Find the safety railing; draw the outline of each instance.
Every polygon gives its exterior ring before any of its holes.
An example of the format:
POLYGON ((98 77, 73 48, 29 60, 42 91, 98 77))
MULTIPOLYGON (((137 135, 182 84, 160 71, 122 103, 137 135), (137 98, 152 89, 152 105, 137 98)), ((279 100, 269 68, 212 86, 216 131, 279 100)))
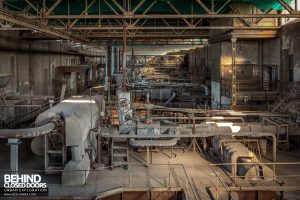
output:
POLYGON ((236 189, 247 188, 247 191, 254 191, 258 190, 263 191, 300 191, 300 173, 290 173, 293 171, 295 172, 300 166, 300 162, 279 162, 277 163, 226 163, 210 164, 210 166, 215 176, 215 177, 210 179, 214 189, 215 195, 214 193, 215 199, 224 199, 224 193, 220 192, 222 191, 226 193, 226 198, 231 197, 232 194, 231 191, 232 188, 236 189), (250 168, 255 167, 258 169, 259 166, 263 166, 268 167, 272 170, 272 174, 261 174, 260 170, 256 170, 257 174, 254 175, 248 174, 245 176, 238 175, 239 167, 248 165, 248 169, 244 170, 250 170, 250 168), (229 167, 232 170, 228 170, 229 167), (253 184, 248 184, 251 182, 253 184))
POLYGON ((123 188, 129 191, 146 191, 151 190, 184 192, 188 199, 197 199, 196 193, 194 187, 191 183, 183 164, 152 164, 148 167, 141 163, 129 163, 127 167, 122 164, 123 168, 119 165, 102 167, 92 170, 55 170, 55 173, 60 172, 61 174, 74 173, 74 174, 68 182, 72 184, 72 179, 76 180, 80 173, 84 180, 84 184, 76 185, 63 185, 62 182, 61 175, 55 175, 51 174, 51 170, 19 170, 18 172, 6 170, 0 170, 0 186, 4 185, 4 174, 32 175, 37 174, 41 176, 41 182, 47 184, 49 196, 59 196, 61 197, 69 195, 92 196, 117 188, 123 188), (111 170, 112 166, 114 170, 111 170))

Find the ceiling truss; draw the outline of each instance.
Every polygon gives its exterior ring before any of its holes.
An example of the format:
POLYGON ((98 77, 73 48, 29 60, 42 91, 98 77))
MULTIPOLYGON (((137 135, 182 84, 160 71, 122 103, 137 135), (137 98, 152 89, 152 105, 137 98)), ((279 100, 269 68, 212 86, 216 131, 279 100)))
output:
POLYGON ((208 7, 204 0, 191 0, 204 11, 202 14, 197 14, 192 11, 189 13, 182 13, 177 5, 171 2, 164 2, 169 9, 169 13, 154 13, 150 10, 159 2, 155 0, 150 3, 145 0, 141 0, 136 4, 131 4, 132 0, 124 0, 125 6, 116 0, 85 0, 81 12, 78 14, 71 13, 70 8, 72 1, 64 0, 55 0, 51 5, 42 0, 40 7, 32 0, 24 0, 27 4, 16 12, 16 8, 13 10, 11 5, 4 5, 0 12, 0 20, 6 21, 14 25, 10 27, 1 27, 10 30, 22 30, 26 31, 30 29, 35 31, 41 33, 64 39, 86 41, 97 38, 118 38, 122 33, 125 25, 127 37, 148 38, 164 37, 169 38, 207 38, 210 34, 210 30, 276 30, 280 28, 277 24, 265 25, 260 24, 263 19, 268 18, 300 18, 300 12, 293 8, 283 0, 275 0, 289 12, 286 14, 282 14, 270 9, 264 12, 260 12, 256 14, 243 14, 234 9, 231 5, 232 1, 228 0, 221 3, 217 3, 211 0, 211 5, 208 7), (208 22, 212 19, 223 19, 226 18, 236 18, 244 24, 240 26, 213 26, 208 22), (99 1, 103 1, 110 10, 110 14, 91 13, 91 8, 99 1), (67 1, 68 3, 68 14, 59 14, 55 11, 58 6, 67 1), (227 10, 227 12, 222 11, 227 10))

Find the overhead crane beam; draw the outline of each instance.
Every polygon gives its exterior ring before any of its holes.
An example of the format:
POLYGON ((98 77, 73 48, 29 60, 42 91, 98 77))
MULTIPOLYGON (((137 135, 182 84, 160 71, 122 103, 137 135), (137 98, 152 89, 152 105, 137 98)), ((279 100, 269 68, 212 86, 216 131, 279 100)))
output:
MULTIPOLYGON (((127 14, 123 15, 105 14, 95 15, 97 14, 91 15, 50 15, 46 17, 49 19, 160 19, 162 18, 167 19, 196 18, 205 18, 209 19, 220 18, 300 18, 300 12, 295 12, 297 13, 289 14, 133 14, 135 15, 127 14)), ((28 18, 35 19, 39 19, 42 17, 40 16, 35 16, 31 15, 33 16, 27 16, 28 18)))
POLYGON ((52 28, 47 25, 40 23, 42 22, 33 21, 23 16, 6 11, 8 10, 0 9, 0 20, 2 20, 11 23, 37 31, 48 35, 67 40, 70 40, 79 42, 83 42, 83 39, 80 38, 72 35, 63 31, 52 28))

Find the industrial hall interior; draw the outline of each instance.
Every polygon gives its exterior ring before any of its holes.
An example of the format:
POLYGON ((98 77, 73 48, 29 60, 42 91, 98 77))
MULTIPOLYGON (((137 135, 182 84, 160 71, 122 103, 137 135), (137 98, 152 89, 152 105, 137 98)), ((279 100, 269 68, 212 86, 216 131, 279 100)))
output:
POLYGON ((288 200, 300 199, 300 0, 0 0, 0 199, 91 200, 288 200))

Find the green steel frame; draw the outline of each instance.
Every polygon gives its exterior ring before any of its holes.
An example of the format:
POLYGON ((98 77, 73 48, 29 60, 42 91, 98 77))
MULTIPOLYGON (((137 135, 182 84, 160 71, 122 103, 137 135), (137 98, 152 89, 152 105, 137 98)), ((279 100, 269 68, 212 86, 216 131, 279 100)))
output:
POLYGON ((44 34, 50 35, 56 38, 78 41, 89 41, 93 40, 123 38, 124 29, 128 38, 144 38, 142 39, 157 38, 183 39, 190 38, 209 38, 211 30, 275 30, 280 29, 280 23, 261 23, 262 19, 269 18, 273 19, 278 18, 300 18, 300 12, 289 4, 294 0, 195 0, 85 0, 0 0, 0 20, 6 21, 6 23, 2 22, 2 30, 21 30, 25 38, 48 38, 44 34), (223 19, 226 18, 234 18, 240 20, 243 25, 239 26, 216 26, 211 24, 211 19, 223 19), (232 5, 238 3, 249 4, 257 8, 257 12, 253 13, 245 13, 234 9, 232 5), (288 10, 284 15, 281 10, 288 10))

